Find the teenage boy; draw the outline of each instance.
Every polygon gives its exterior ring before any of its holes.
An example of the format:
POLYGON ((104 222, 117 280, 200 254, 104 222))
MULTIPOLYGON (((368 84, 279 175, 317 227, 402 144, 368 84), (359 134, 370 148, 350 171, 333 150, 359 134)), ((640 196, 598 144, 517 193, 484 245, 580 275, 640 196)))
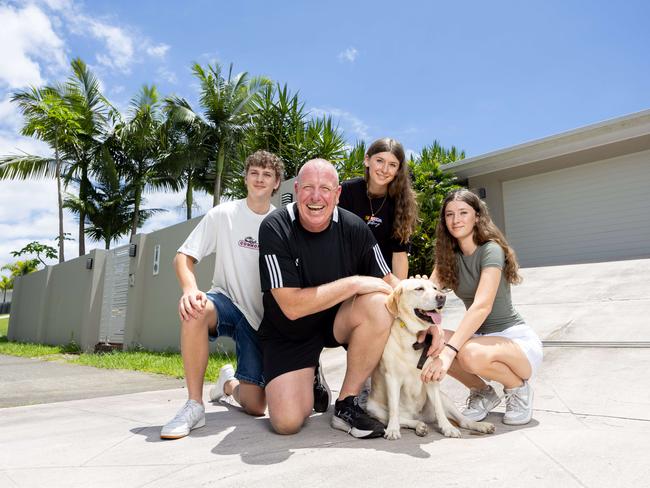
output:
POLYGON ((182 292, 178 307, 181 324, 181 349, 189 399, 172 420, 162 427, 160 437, 166 439, 177 439, 188 435, 191 430, 205 425, 205 412, 203 404, 203 382, 209 354, 208 340, 212 341, 221 335, 233 338, 236 344, 237 370, 228 364, 222 368, 217 382, 210 392, 212 402, 226 395, 232 395, 248 415, 264 415, 266 404, 261 350, 257 335, 263 312, 258 263, 259 254, 258 233, 261 222, 275 208, 270 204, 271 197, 279 187, 283 172, 283 164, 279 157, 266 151, 258 151, 246 158, 245 169, 246 198, 222 203, 208 212, 179 249, 173 263, 182 292), (212 253, 216 254, 214 275, 210 291, 206 294, 198 289, 194 273, 194 264, 212 253))

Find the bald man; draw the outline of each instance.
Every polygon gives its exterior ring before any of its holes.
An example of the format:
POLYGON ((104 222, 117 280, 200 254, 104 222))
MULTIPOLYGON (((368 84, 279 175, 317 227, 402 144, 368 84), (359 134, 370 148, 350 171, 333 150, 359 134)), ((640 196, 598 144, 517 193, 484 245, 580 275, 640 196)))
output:
POLYGON ((308 162, 302 167, 295 183, 297 201, 275 211, 265 218, 260 228, 260 270, 264 309, 264 315, 259 331, 263 352, 263 368, 266 381, 266 395, 272 428, 279 434, 293 434, 300 430, 313 409, 326 411, 330 401, 321 373, 318 368, 322 348, 344 346, 347 350, 346 373, 331 422, 332 427, 345 431, 360 439, 383 436, 385 426, 369 416, 359 405, 357 397, 362 386, 378 363, 387 340, 392 319, 384 305, 386 296, 399 281, 392 274, 370 230, 359 217, 337 206, 341 189, 335 168, 327 160, 317 159, 308 162))

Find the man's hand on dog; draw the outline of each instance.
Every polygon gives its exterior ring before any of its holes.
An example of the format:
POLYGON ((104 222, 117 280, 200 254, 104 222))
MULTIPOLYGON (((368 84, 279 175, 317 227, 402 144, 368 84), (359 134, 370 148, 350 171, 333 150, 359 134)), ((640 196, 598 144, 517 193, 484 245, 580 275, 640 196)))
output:
POLYGON ((207 304, 207 298, 204 292, 197 289, 184 292, 179 301, 179 315, 182 321, 187 321, 192 318, 196 319, 204 312, 207 304))
POLYGON ((388 294, 392 293, 393 289, 387 282, 380 278, 367 276, 356 276, 356 294, 361 295, 378 292, 388 294))

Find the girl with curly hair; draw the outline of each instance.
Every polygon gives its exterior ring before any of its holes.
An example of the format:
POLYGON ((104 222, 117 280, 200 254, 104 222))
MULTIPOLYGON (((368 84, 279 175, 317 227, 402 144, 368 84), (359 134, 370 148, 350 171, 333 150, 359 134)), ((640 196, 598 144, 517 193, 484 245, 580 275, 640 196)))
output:
POLYGON ((503 401, 493 387, 484 380, 495 381, 503 385, 506 405, 503 423, 511 425, 524 425, 532 419, 533 389, 529 383, 542 361, 542 344, 535 333, 512 306, 510 285, 521 283, 516 256, 503 235, 490 218, 486 204, 476 195, 465 188, 451 192, 444 200, 436 231, 435 266, 430 279, 441 288, 450 288, 465 303, 466 311, 456 331, 445 330, 445 343, 438 357, 427 362, 422 371, 422 381, 441 381, 447 373, 471 389, 464 414, 474 420, 480 421, 503 401))
POLYGON ((339 206, 354 213, 366 222, 378 242, 384 259, 394 275, 401 280, 408 276, 408 259, 407 254, 410 238, 415 228, 417 217, 417 206, 403 147, 396 139, 383 138, 375 141, 369 146, 364 158, 365 176, 344 181, 339 201, 339 206))

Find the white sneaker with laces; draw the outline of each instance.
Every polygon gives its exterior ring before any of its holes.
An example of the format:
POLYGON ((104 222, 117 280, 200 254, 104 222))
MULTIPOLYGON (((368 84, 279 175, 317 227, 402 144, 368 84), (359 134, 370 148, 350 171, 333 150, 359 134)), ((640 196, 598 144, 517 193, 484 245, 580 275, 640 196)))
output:
POLYGON ((490 411, 497 407, 501 403, 501 399, 491 385, 487 385, 486 387, 480 390, 474 388, 470 389, 470 394, 467 400, 467 405, 463 411, 463 415, 472 420, 477 421, 481 421, 486 418, 490 411))
POLYGON ((177 439, 187 436, 191 430, 205 426, 205 411, 204 406, 194 400, 188 400, 182 408, 181 408, 173 419, 162 427, 160 437, 163 439, 177 439))
POLYGON ((214 386, 210 389, 209 393, 210 401, 214 402, 218 400, 225 395, 224 389, 225 383, 231 380, 235 379, 235 370, 231 364, 225 364, 221 369, 217 381, 214 386))
POLYGON ((532 418, 533 389, 527 381, 524 381, 523 385, 519 387, 511 389, 504 389, 506 405, 506 410, 502 422, 508 425, 523 425, 529 423, 532 418))

